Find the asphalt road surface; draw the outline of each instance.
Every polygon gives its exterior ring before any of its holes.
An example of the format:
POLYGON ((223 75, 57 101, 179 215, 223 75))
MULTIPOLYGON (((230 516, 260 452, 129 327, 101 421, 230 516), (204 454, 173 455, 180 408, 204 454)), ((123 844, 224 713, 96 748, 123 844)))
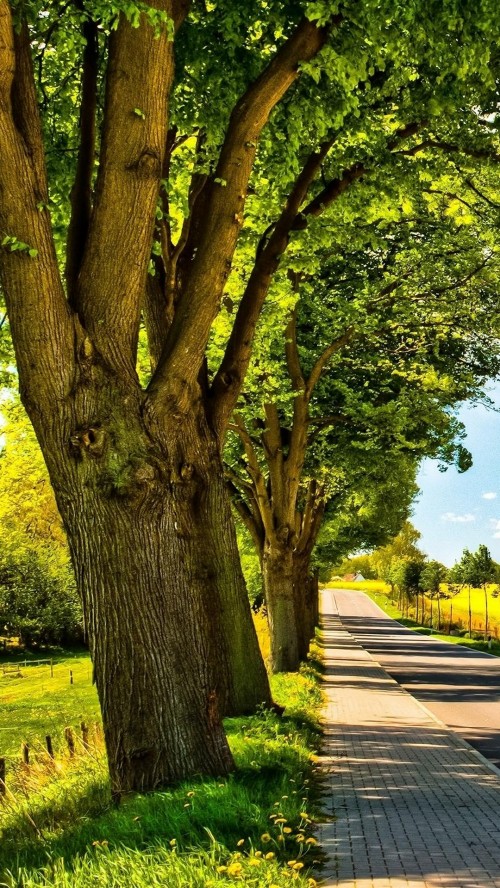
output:
POLYGON ((469 650, 455 644, 438 641, 405 628, 389 617, 361 591, 333 590, 340 617, 345 627, 374 657, 390 675, 443 722, 464 737, 468 742, 500 768, 500 658, 469 650))

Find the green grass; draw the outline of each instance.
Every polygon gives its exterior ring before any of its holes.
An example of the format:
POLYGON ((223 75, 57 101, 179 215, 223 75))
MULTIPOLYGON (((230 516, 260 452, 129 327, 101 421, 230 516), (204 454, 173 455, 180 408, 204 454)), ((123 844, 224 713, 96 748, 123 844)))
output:
POLYGON ((26 742, 35 749, 44 744, 46 734, 51 735, 56 749, 62 740, 64 726, 77 728, 83 720, 90 725, 99 720, 99 707, 95 688, 92 683, 91 663, 88 654, 77 654, 53 659, 53 678, 51 672, 50 664, 23 666, 25 657, 10 658, 0 663, 0 756, 10 757, 18 755, 21 742, 26 742), (73 674, 73 684, 70 684, 70 669, 73 674), (2 668, 9 670, 4 675, 2 668), (20 674, 16 672, 18 662, 20 674))
MULTIPOLYGON (((311 814, 314 809, 311 756, 319 738, 318 715, 322 700, 315 671, 309 666, 298 675, 275 676, 272 686, 276 701, 287 708, 283 719, 266 711, 252 717, 226 720, 226 728, 238 771, 223 780, 194 780, 167 791, 125 799, 118 808, 111 806, 105 762, 101 752, 78 756, 74 760, 58 757, 55 770, 43 755, 27 771, 21 767, 8 780, 13 792, 0 807, 0 882, 10 888, 41 886, 48 888, 92 888, 96 886, 167 886, 171 888, 197 888, 244 883, 259 888, 290 886, 291 877, 299 887, 314 883, 306 871, 317 854, 311 814)), ((46 713, 40 683, 36 707, 46 713)), ((16 701, 21 718, 25 718, 21 690, 16 701)), ((79 721, 81 698, 75 712, 69 721, 79 721)), ((66 717, 71 698, 63 697, 66 717)), ((34 714, 24 724, 35 725, 34 714)), ((87 688, 87 704, 91 699, 92 688, 87 688)))

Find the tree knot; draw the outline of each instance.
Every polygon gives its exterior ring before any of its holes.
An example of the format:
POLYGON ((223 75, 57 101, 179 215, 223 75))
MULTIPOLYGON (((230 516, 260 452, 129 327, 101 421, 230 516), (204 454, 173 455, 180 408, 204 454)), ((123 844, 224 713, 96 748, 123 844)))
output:
POLYGON ((158 178, 161 173, 161 159, 159 155, 154 149, 146 148, 141 153, 137 159, 127 166, 127 169, 136 173, 142 178, 158 178))

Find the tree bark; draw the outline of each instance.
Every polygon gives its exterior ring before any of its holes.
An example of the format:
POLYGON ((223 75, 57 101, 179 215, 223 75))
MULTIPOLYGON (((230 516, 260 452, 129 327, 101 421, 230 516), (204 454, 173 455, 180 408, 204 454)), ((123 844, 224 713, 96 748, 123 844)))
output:
POLYGON ((217 639, 218 651, 217 658, 223 667, 219 682, 221 689, 221 705, 225 715, 244 715, 255 711, 258 706, 263 704, 269 707, 273 705, 269 681, 252 617, 245 581, 242 572, 228 490, 220 467, 210 488, 208 503, 209 519, 206 526, 206 538, 207 554, 212 564, 212 573, 216 580, 217 607, 214 600, 214 588, 209 588, 207 608, 212 617, 213 635, 217 639))
POLYGON ((265 597, 268 614, 271 642, 271 668, 274 673, 298 671, 299 666, 299 645, 293 584, 294 573, 293 568, 293 554, 291 549, 266 547, 263 556, 263 576, 265 597))
POLYGON ((299 653, 299 659, 302 661, 306 659, 308 654, 311 640, 314 636, 314 632, 318 619, 318 575, 310 573, 310 560, 308 556, 294 554, 293 588, 295 605, 295 613, 299 653))
POLYGON ((148 790, 200 773, 225 774, 234 767, 220 719, 225 712, 250 712, 260 703, 271 704, 270 690, 251 617, 243 578, 238 569, 235 534, 216 439, 205 421, 202 403, 181 421, 154 413, 138 386, 134 397, 128 386, 121 392, 115 377, 83 349, 79 378, 72 393, 55 407, 57 420, 49 407, 41 413, 26 401, 43 450, 68 538, 84 610, 85 623, 101 707, 113 792, 148 790))

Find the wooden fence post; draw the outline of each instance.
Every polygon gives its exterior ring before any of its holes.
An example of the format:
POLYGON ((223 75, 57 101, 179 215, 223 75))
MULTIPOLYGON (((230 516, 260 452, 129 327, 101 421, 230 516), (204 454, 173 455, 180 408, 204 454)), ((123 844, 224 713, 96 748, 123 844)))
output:
POLYGON ((85 750, 88 751, 89 749, 89 742, 88 738, 89 732, 88 726, 83 722, 81 722, 82 743, 85 750))
POLYGON ((66 727, 64 731, 64 735, 66 740, 69 752, 70 757, 73 757, 75 752, 75 743, 73 731, 71 727, 66 727))
POLYGON ((52 740, 50 735, 46 735, 46 745, 48 754, 52 760, 53 758, 54 760, 54 754, 52 740))
POLYGON ((0 758, 0 796, 4 796, 6 793, 6 782, 5 784, 6 776, 6 765, 5 758, 0 758))

